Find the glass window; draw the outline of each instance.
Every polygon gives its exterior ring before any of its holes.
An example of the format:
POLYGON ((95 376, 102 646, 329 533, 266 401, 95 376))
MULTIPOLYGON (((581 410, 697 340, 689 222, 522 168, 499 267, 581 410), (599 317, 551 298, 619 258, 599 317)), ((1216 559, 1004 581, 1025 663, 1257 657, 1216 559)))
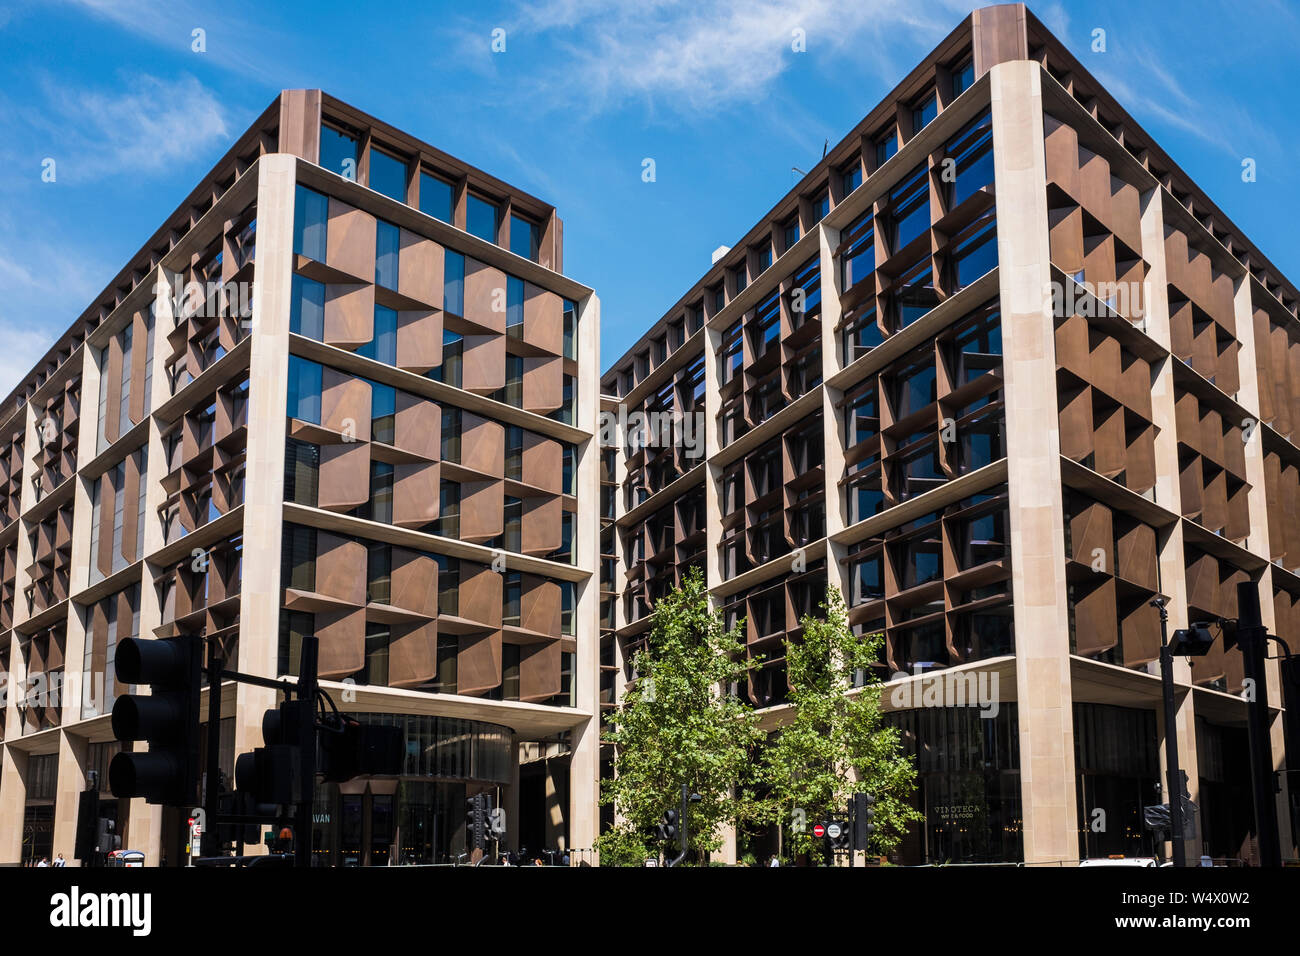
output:
POLYGON ((495 243, 497 238, 499 210, 496 204, 471 192, 467 198, 467 218, 466 231, 489 242, 495 243))
POLYGON ((890 191, 887 203, 888 222, 890 226, 890 253, 898 253, 929 229, 930 223, 929 194, 929 177, 926 165, 920 165, 913 170, 905 180, 890 191))
POLYGON ((396 391, 393 387, 371 382, 371 412, 372 417, 371 430, 371 440, 391 445, 394 440, 396 391))
POLYGON ((440 507, 437 533, 445 537, 459 538, 460 483, 444 479, 440 483, 440 507))
POLYGON ((514 276, 507 276, 506 331, 507 335, 520 340, 523 336, 524 308, 524 281, 514 276))
POLYGON ((743 365, 743 351, 742 322, 738 319, 724 333, 721 347, 720 364, 720 372, 721 384, 726 384, 732 381, 743 365))
POLYGON ((944 180, 943 185, 949 210, 954 209, 968 198, 994 183, 994 173, 991 122, 991 114, 987 111, 960 131, 946 146, 947 157, 952 159, 954 176, 944 180))
POLYGON ((370 188, 400 202, 406 203, 406 189, 407 167, 406 161, 379 149, 372 147, 370 151, 369 178, 370 188))
POLYGON ((520 627, 520 610, 522 586, 520 572, 509 572, 504 576, 503 590, 502 625, 520 627))
POLYGON ((524 439, 524 431, 520 426, 508 425, 505 430, 505 465, 504 478, 519 481, 522 477, 522 470, 524 439))
POLYGON ((846 197, 854 191, 862 182, 861 162, 855 161, 845 168, 841 173, 843 194, 846 197))
POLYGON ((574 582, 560 582, 562 602, 561 600, 561 634, 571 636, 576 633, 575 629, 574 612, 576 601, 576 586, 574 582))
POLYGON ((318 446, 291 438, 286 438, 284 497, 286 501, 313 507, 317 505, 319 461, 319 450, 318 446))
POLYGON ((875 233, 872 211, 869 209, 843 230, 842 255, 842 280, 844 289, 848 290, 871 275, 875 267, 874 247, 875 233))
POLYGON ((328 197, 299 184, 295 189, 294 226, 294 252, 317 261, 324 261, 326 257, 327 243, 328 197))
POLYGON ((951 256, 951 270, 950 283, 954 292, 971 284, 997 265, 997 241, 996 226, 990 214, 981 222, 975 224, 955 243, 951 256))
POLYGON ((316 529, 287 523, 282 530, 282 577, 284 586, 302 590, 311 591, 315 589, 315 558, 317 551, 317 536, 316 529))
POLYGON ((823 191, 821 194, 812 200, 812 214, 814 222, 818 222, 826 216, 830 210, 830 199, 828 191, 823 191))
POLYGON ((444 310, 455 315, 463 315, 464 303, 464 287, 465 265, 464 255, 445 249, 444 256, 444 310))
POLYGON ((877 168, 884 165, 887 160, 897 153, 898 146, 896 133, 891 130, 875 140, 876 164, 877 168))
POLYGON ((459 638, 454 635, 443 635, 438 636, 437 653, 437 676, 435 681, 431 686, 431 690, 435 693, 455 694, 457 689, 457 664, 459 653, 459 638))
POLYGON ((506 360, 506 381, 504 389, 499 393, 500 400, 516 407, 521 407, 522 399, 523 357, 507 353, 506 360))
POLYGON ((392 464, 384 462, 371 462, 369 512, 369 520, 391 524, 392 519, 394 468, 392 464))
POLYGON ((326 124, 322 124, 319 150, 320 166, 355 182, 359 151, 358 140, 356 136, 339 128, 326 124))
POLYGON ((852 400, 852 404, 846 408, 846 445, 850 448, 876 437, 878 431, 878 412, 876 398, 876 392, 873 388, 867 390, 852 400))
POLYGON ((426 172, 421 172, 420 180, 419 201, 420 211, 428 215, 450 224, 453 220, 455 186, 449 182, 426 172))
POLYGON ((576 302, 565 299, 564 303, 563 322, 563 354, 565 358, 576 360, 576 329, 578 318, 578 307, 576 302))
POLYGON ((737 295, 744 290, 748 283, 748 276, 746 267, 742 265, 734 269, 733 276, 737 295))
POLYGON ((291 320, 290 331, 319 341, 323 340, 325 286, 321 283, 296 274, 291 279, 291 320))
POLYGON ((562 513, 561 528, 561 544, 557 549, 546 556, 548 559, 564 563, 572 563, 573 554, 572 550, 573 524, 574 517, 571 512, 565 511, 562 513))
POLYGON ((952 71, 952 91, 955 98, 974 84, 974 70, 973 61, 969 61, 952 71))
POLYGON ((937 98, 935 93, 931 92, 928 97, 913 109, 913 132, 918 133, 937 116, 937 98))
POLYGON ((889 313, 895 330, 904 328, 924 316, 939 303, 940 299, 934 283, 928 255, 909 269, 894 286, 889 295, 889 313))
POLYGON ((398 317, 396 310, 377 304, 374 308, 374 336, 370 342, 363 345, 357 349, 357 354, 390 365, 396 366, 397 327, 398 317))
POLYGON ((751 324, 752 333, 751 347, 756 360, 778 344, 781 332, 779 291, 775 290, 757 305, 751 324))
POLYGON ((310 423, 320 424, 321 416, 322 366, 292 354, 289 358, 289 377, 287 415, 310 423))
POLYGON ((442 364, 430 372, 428 376, 446 384, 459 387, 462 381, 463 357, 463 335, 449 330, 444 330, 443 337, 443 345, 442 364))
POLYGON ((900 587, 905 590, 942 577, 943 569, 939 526, 937 522, 930 530, 907 540, 891 546, 896 559, 895 563, 899 570, 900 587))
POLYGON ((987 315, 961 329, 953 341, 953 353, 950 363, 955 368, 954 389, 973 381, 988 372, 1000 369, 1002 351, 1000 313, 992 305, 984 307, 987 315))
POLYGON ((563 374, 562 403, 561 407, 546 417, 571 425, 575 424, 575 407, 577 388, 577 379, 575 375, 563 374))
POLYGON ((899 373, 893 384, 893 419, 898 421, 924 409, 936 401, 937 376, 933 359, 927 356, 899 373))
POLYGON ((367 596, 367 603, 391 604, 391 578, 392 550, 391 545, 378 543, 368 545, 367 596))
POLYGON ((540 239, 540 229, 537 224, 512 214, 510 218, 510 248, 513 253, 527 259, 537 261, 539 257, 540 239))
POLYGON ((375 284, 393 290, 398 289, 400 231, 397 226, 379 219, 376 224, 376 249, 375 284))
POLYGON ((800 232, 798 218, 796 217, 785 224, 783 228, 784 242, 784 247, 788 249, 794 246, 798 241, 800 237, 800 232))
POLYGON ((502 644, 502 681, 500 692, 502 699, 509 700, 518 700, 520 689, 520 646, 513 644, 502 644))
POLYGON ((506 495, 505 500, 503 545, 506 550, 516 553, 520 550, 521 538, 522 500, 518 498, 506 495))

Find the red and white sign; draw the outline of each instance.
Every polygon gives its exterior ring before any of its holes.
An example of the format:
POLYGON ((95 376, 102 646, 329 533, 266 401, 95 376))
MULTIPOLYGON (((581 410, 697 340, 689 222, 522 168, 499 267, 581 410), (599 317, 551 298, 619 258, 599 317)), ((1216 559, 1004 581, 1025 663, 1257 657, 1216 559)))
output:
POLYGON ((813 826, 812 831, 815 837, 820 838, 825 837, 826 829, 822 823, 818 823, 813 826))

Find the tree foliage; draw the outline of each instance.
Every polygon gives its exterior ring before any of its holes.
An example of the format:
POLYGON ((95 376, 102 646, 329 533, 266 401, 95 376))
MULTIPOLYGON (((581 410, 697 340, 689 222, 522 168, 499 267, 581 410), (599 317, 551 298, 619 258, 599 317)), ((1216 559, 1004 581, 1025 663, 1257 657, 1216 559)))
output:
POLYGON ((910 758, 901 752, 899 731, 884 722, 879 704, 880 689, 874 668, 883 638, 878 633, 863 640, 852 633, 842 595, 833 585, 828 591, 824 617, 805 616, 802 620, 802 637, 786 641, 786 662, 792 718, 763 750, 757 770, 758 781, 765 786, 767 818, 782 825, 792 852, 818 856, 822 845, 811 833, 814 823, 828 819, 844 819, 851 793, 869 792, 876 798, 872 850, 882 854, 896 846, 910 821, 923 819, 907 802, 915 788, 915 769, 910 758), (865 684, 855 690, 855 675, 865 675, 865 684))
MULTIPOLYGON (((702 573, 692 568, 681 587, 656 602, 646 646, 633 656, 636 680, 630 683, 604 739, 615 746, 615 776, 603 784, 601 802, 615 805, 623 821, 598 841, 604 863, 634 862, 638 847, 645 849, 641 858, 658 850, 653 831, 667 809, 678 809, 683 784, 704 798, 689 809, 690 846, 697 852, 715 850, 721 845, 720 826, 735 823, 745 812, 746 802, 741 794, 750 763, 751 750, 763 738, 750 705, 731 690, 744 684, 746 665, 743 643, 725 625, 720 611, 711 611, 702 573)), ((677 848, 664 848, 672 856, 677 848)))

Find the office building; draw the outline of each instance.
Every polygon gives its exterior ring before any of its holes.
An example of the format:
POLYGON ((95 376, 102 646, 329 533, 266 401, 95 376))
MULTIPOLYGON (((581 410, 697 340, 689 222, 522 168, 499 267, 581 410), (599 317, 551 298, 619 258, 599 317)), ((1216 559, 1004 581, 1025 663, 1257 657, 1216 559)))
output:
MULTIPOLYGON (((884 634, 882 702, 918 765, 917 807, 926 815, 897 852, 899 862, 1054 862, 1155 850, 1141 808, 1164 802, 1158 594, 1168 597, 1169 630, 1236 615, 1238 581, 1257 582, 1266 625, 1296 645, 1300 626, 1300 320, 1300 294, 1023 4, 976 10, 710 268, 602 378, 603 408, 651 426, 603 456, 601 704, 609 711, 625 685, 655 602, 694 565, 704 570, 711 595, 759 664, 742 690, 775 729, 787 710, 784 645, 833 584, 844 594, 856 632, 884 634)), ((1199 811, 1189 857, 1255 858, 1241 652, 1218 640, 1208 657, 1176 661, 1178 758, 1199 811)), ((1275 768, 1286 766, 1275 661, 1268 662, 1275 768)), ((1283 775, 1277 797, 1284 856, 1294 856, 1292 798, 1283 775)), ((731 834, 725 854, 775 852, 774 834, 731 834)))
MULTIPOLYGON (((589 848, 596 834, 597 534, 596 449, 598 298, 563 272, 563 224, 552 207, 316 90, 283 91, 3 403, 0 449, 4 502, 0 657, 8 677, 0 774, 0 863, 72 855, 79 793, 95 780, 124 847, 145 851, 148 864, 183 862, 186 811, 109 798, 107 767, 113 753, 114 651, 123 638, 202 633, 234 670, 260 676, 295 675, 302 635, 319 637, 321 679, 337 705, 361 720, 402 725, 407 763, 401 776, 318 788, 316 859, 339 865, 451 862, 465 851, 465 798, 484 791, 505 811, 514 845, 589 848)), ((261 720, 277 692, 231 681, 222 686, 221 766, 229 779, 235 756, 261 744, 261 720)))

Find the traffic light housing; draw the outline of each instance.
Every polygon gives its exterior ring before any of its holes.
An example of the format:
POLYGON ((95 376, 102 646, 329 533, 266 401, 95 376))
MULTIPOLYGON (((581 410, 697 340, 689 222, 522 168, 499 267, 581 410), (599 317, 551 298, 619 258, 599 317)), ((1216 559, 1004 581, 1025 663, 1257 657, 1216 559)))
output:
POLYGON ((294 804, 302 799, 304 786, 310 784, 302 780, 301 728, 305 709, 313 703, 301 700, 288 700, 263 714, 262 729, 264 746, 238 756, 235 768, 237 789, 255 804, 274 805, 294 804))
POLYGON ((114 704, 111 718, 114 735, 119 742, 147 742, 148 752, 119 752, 109 766, 110 791, 118 798, 144 798, 149 804, 180 805, 193 803, 197 792, 199 775, 199 703, 204 647, 202 639, 191 634, 165 639, 127 638, 117 642, 115 672, 118 685, 149 685, 151 694, 122 694, 114 704))
POLYGON ((85 864, 93 860, 98 839, 99 813, 99 790, 90 789, 82 792, 79 799, 77 826, 73 856, 85 864))
POLYGON ((675 841, 677 836, 677 822, 678 814, 676 810, 669 809, 663 814, 662 823, 658 824, 656 828, 661 841, 671 843, 675 841))
POLYGON ((838 821, 828 821, 827 827, 828 831, 828 837, 831 848, 836 851, 845 851, 850 849, 851 837, 850 828, 847 823, 843 824, 838 824, 838 821), (839 825, 839 830, 837 835, 833 836, 829 836, 829 832, 834 825, 839 825))
POLYGON ((865 851, 868 847, 868 843, 871 835, 876 830, 873 821, 875 813, 874 809, 875 797, 869 793, 854 793, 853 798, 853 845, 855 850, 865 851))
POLYGON ((319 734, 321 759, 319 765, 326 782, 344 782, 363 775, 399 775, 402 771, 405 759, 403 728, 396 726, 365 724, 345 715, 337 715, 319 734))
POLYGON ((107 854, 121 848, 121 837, 117 834, 115 821, 109 818, 99 818, 97 830, 96 849, 100 854, 107 854))

